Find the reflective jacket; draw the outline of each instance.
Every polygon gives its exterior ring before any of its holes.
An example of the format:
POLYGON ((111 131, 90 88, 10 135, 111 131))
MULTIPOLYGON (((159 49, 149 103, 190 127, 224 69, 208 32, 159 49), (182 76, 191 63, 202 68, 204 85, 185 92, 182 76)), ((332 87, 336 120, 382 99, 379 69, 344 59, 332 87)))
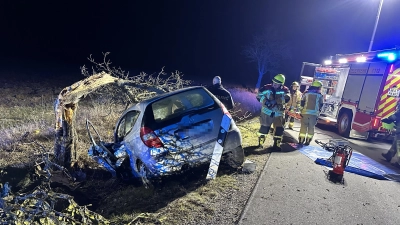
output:
POLYGON ((302 111, 301 109, 301 114, 316 115, 318 116, 322 108, 323 102, 323 95, 316 90, 309 90, 305 92, 304 91, 301 102, 302 111))
POLYGON ((387 118, 391 121, 389 122, 394 122, 395 124, 396 130, 395 134, 398 135, 400 134, 400 110, 399 105, 400 107, 399 103, 396 107, 396 112, 395 110, 394 114, 391 115, 387 118))
POLYGON ((262 104, 262 113, 264 113, 270 116, 272 115, 275 117, 279 116, 283 116, 283 111, 284 113, 286 103, 290 100, 289 89, 285 86, 280 86, 282 87, 276 90, 273 88, 272 84, 268 84, 260 88, 260 89, 258 93, 257 98, 262 104))
POLYGON ((298 90, 292 90, 291 88, 290 93, 290 99, 288 103, 287 104, 286 108, 291 111, 295 111, 300 110, 302 95, 302 93, 298 90))

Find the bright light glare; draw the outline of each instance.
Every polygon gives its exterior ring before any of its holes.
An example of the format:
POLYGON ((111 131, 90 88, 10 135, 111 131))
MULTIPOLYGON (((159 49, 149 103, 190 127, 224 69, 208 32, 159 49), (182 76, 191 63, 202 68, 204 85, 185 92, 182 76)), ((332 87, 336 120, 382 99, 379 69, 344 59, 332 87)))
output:
POLYGON ((326 65, 331 65, 332 64, 332 60, 325 60, 324 63, 326 65))
POLYGON ((341 58, 340 60, 339 58, 339 63, 347 63, 348 62, 346 58, 341 58))
POLYGON ((387 58, 388 58, 389 61, 394 61, 396 59, 396 55, 394 53, 390 53, 392 54, 389 54, 387 58))
POLYGON ((391 62, 396 60, 397 56, 395 53, 391 52, 388 52, 384 53, 380 53, 377 55, 379 59, 380 58, 386 58, 387 61, 391 62))
POLYGON ((366 62, 366 57, 362 56, 361 57, 357 57, 356 60, 358 62, 366 62))

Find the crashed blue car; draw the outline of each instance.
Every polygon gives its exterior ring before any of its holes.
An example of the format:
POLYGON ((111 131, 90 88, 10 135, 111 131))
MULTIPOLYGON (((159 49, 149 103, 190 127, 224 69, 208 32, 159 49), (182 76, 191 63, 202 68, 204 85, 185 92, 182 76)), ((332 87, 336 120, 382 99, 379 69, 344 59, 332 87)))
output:
MULTIPOLYGON (((221 122, 224 115, 229 113, 225 107, 216 97, 203 87, 191 87, 163 94, 141 102, 132 106, 124 112, 117 122, 114 134, 114 143, 93 143, 88 152, 90 156, 115 176, 128 173, 130 177, 142 178, 142 182, 148 182, 148 179, 178 173, 188 168, 210 162, 219 132, 221 122)), ((242 146, 242 139, 240 131, 232 118, 225 141, 221 160, 233 168, 241 166, 244 160, 244 152, 242 146)))

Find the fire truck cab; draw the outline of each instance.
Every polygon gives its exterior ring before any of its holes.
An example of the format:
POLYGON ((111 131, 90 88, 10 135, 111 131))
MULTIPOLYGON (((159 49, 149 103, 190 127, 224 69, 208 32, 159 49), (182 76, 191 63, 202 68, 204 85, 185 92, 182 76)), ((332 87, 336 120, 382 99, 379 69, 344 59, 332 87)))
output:
POLYGON ((389 131, 382 128, 381 120, 389 116, 395 112, 397 105, 397 100, 400 95, 400 48, 392 49, 350 54, 337 54, 334 59, 328 60, 323 65, 315 67, 314 79, 323 82, 322 94, 324 95, 324 103, 318 121, 321 124, 336 126, 340 135, 347 137, 354 135, 365 138, 373 137, 377 138, 381 136, 388 137, 389 131))

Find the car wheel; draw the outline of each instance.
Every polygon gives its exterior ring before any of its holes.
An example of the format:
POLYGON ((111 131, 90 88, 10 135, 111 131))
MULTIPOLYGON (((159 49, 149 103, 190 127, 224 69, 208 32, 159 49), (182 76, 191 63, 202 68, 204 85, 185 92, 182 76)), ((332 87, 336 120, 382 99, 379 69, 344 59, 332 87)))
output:
POLYGON ((226 156, 225 160, 227 164, 231 167, 235 169, 239 167, 243 164, 244 160, 244 151, 242 147, 243 146, 239 146, 233 150, 232 151, 227 153, 226 156))
POLYGON ((145 188, 149 188, 151 185, 151 183, 149 179, 148 180, 149 172, 145 165, 140 161, 138 161, 137 165, 137 169, 139 173, 142 183, 145 187, 145 188))
POLYGON ((343 136, 344 137, 349 137, 351 128, 351 121, 352 119, 349 113, 347 112, 343 112, 340 116, 337 126, 338 126, 338 130, 339 134, 343 136))

